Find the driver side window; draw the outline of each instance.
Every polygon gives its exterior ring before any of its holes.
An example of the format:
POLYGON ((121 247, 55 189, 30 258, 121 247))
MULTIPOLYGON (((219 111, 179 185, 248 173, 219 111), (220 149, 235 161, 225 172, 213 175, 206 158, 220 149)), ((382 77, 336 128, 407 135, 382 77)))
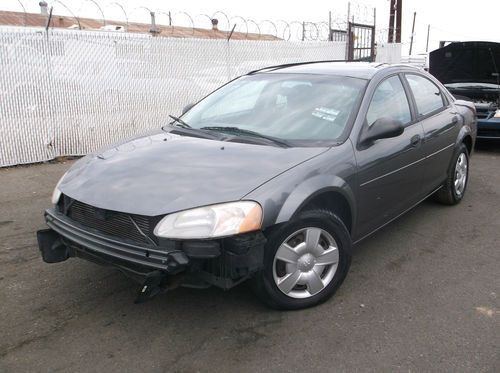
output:
POLYGON ((386 118, 399 121, 405 125, 411 121, 411 114, 408 100, 399 76, 393 76, 383 81, 376 89, 369 107, 366 117, 367 122, 369 126, 373 125, 377 119, 386 118))

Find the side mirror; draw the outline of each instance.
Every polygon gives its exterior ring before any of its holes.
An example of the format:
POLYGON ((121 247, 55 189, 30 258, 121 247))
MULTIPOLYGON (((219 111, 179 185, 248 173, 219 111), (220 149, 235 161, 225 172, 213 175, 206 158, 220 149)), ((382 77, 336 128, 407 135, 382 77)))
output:
POLYGON ((191 103, 187 105, 183 108, 182 112, 182 115, 189 111, 195 104, 193 103, 191 103))
POLYGON ((391 138, 399 136, 404 132, 404 127, 402 122, 400 121, 385 117, 377 119, 370 127, 365 127, 361 134, 361 144, 367 145, 371 143, 376 140, 387 138, 391 138))

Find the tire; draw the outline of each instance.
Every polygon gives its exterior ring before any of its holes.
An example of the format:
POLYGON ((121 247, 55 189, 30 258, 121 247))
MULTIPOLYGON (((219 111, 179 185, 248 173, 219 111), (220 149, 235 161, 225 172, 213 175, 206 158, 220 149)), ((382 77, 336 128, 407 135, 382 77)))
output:
POLYGON ((455 205, 461 202, 465 194, 468 181, 469 161, 469 155, 466 146, 462 143, 453 157, 449 169, 448 175, 446 180, 442 187, 434 194, 434 199, 438 202, 448 205, 455 205), (455 184, 459 179, 458 183, 459 187, 455 184))
POLYGON ((268 240, 266 244, 264 258, 264 269, 258 273, 252 280, 253 288, 259 298, 272 308, 286 310, 292 310, 306 308, 322 303, 331 297, 342 283, 348 272, 351 261, 351 237, 342 220, 333 213, 326 210, 310 210, 302 213, 295 219, 277 227, 266 233, 268 240))

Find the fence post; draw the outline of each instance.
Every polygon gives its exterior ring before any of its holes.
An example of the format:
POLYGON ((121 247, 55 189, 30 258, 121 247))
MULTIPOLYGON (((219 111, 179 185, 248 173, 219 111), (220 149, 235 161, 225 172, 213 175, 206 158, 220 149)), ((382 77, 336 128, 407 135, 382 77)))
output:
POLYGON ((154 11, 150 11, 151 19, 151 26, 150 30, 149 30, 151 34, 155 35, 160 33, 160 30, 156 24, 155 16, 155 12, 154 11))

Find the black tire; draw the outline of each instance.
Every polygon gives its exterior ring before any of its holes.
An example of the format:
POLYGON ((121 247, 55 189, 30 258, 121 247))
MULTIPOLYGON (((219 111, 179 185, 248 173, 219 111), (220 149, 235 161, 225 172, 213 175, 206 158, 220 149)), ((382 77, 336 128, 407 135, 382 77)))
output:
POLYGON ((445 182, 441 188, 434 194, 434 200, 440 203, 447 205, 455 205, 461 202, 465 194, 468 181, 469 161, 469 154, 466 146, 462 143, 457 150, 454 155, 450 164, 447 178, 445 182), (455 182, 455 177, 457 170, 457 161, 463 153, 467 162, 467 166, 465 184, 463 191, 458 194, 454 184, 455 182))
POLYGON ((277 227, 266 233, 268 240, 266 244, 264 258, 264 269, 255 276, 252 280, 253 289, 261 300, 271 307, 276 309, 289 310, 301 309, 313 306, 322 303, 331 297, 342 283, 348 272, 351 261, 351 237, 345 225, 340 218, 330 211, 324 210, 310 210, 302 213, 295 219, 277 227), (320 292, 307 298, 300 299, 291 297, 282 292, 276 284, 273 275, 274 258, 279 247, 289 236, 301 229, 310 227, 315 228, 319 228, 329 233, 336 242, 339 255, 337 269, 332 279, 320 292))

